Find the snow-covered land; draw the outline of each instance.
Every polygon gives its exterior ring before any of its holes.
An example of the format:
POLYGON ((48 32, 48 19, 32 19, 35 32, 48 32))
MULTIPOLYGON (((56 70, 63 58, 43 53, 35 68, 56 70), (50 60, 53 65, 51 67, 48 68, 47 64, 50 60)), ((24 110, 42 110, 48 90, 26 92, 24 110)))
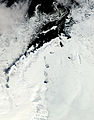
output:
POLYGON ((94 120, 94 8, 87 4, 83 4, 83 7, 76 8, 72 9, 71 15, 76 23, 71 27, 70 32, 71 38, 67 39, 62 32, 61 36, 57 37, 49 42, 44 44, 44 45, 33 53, 31 52, 27 57, 23 55, 16 63, 16 65, 13 65, 7 75, 4 73, 3 69, 8 67, 16 57, 20 55, 20 53, 26 50, 26 45, 29 41, 31 31, 33 34, 32 28, 35 29, 34 25, 37 18, 33 17, 30 22, 26 23, 24 20, 22 25, 15 24, 15 32, 11 33, 10 31, 1 35, 0 38, 0 68, 1 66, 0 73, 0 120, 94 120), (10 80, 7 87, 6 83, 6 79, 10 80), (8 42, 10 38, 10 43, 8 42))

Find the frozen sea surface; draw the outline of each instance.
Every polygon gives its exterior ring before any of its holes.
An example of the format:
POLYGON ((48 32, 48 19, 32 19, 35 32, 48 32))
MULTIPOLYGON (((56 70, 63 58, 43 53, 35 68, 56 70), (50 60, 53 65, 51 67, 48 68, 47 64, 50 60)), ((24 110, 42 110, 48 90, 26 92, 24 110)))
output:
MULTIPOLYGON (((32 29, 31 28, 31 24, 33 29, 35 27, 31 23, 23 24, 15 28, 15 34, 9 34, 11 33, 4 34, 0 36, 1 43, 0 52, 0 68, 1 66, 0 75, 1 73, 0 82, 0 120, 93 120, 94 118, 94 72, 93 74, 94 68, 94 20, 94 9, 90 9, 86 4, 83 8, 74 9, 72 12, 72 16, 76 22, 71 29, 71 39, 68 39, 61 34, 61 39, 58 37, 54 39, 50 42, 43 45, 43 46, 33 53, 30 53, 27 57, 23 56, 11 69, 7 75, 4 74, 3 69, 9 65, 18 55, 26 49, 26 44, 28 43, 32 29), (7 76, 9 79, 9 89, 5 85, 7 76), (7 42, 10 38, 10 44, 7 42), (62 44, 64 46, 61 46, 61 42, 62 44)), ((33 18, 33 23, 36 20, 33 18)))

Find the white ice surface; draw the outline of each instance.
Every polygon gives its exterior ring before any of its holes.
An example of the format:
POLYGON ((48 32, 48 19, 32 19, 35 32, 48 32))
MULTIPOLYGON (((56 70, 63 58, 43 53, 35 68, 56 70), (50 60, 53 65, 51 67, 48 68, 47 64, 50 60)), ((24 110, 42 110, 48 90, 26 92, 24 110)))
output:
POLYGON ((78 8, 78 11, 73 11, 73 16, 77 23, 73 26, 71 30, 71 34, 72 38, 67 40, 62 34, 61 36, 61 41, 64 46, 60 48, 60 39, 57 38, 46 44, 44 46, 34 53, 31 53, 27 58, 23 56, 16 65, 12 67, 8 75, 9 79, 9 88, 5 88, 5 84, 3 81, 4 77, 0 77, 0 120, 56 120, 94 120, 94 40, 94 11, 88 11, 91 15, 85 18, 84 14, 86 10, 86 8, 83 9, 84 13, 78 8), (48 83, 44 83, 45 79, 48 83))

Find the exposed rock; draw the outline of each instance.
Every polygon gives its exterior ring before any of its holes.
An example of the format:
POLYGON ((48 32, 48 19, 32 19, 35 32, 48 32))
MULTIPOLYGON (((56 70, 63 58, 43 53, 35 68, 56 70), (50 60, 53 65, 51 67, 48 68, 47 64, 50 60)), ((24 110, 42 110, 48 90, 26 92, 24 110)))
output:
POLYGON ((63 47, 64 46, 60 40, 60 46, 63 47))

